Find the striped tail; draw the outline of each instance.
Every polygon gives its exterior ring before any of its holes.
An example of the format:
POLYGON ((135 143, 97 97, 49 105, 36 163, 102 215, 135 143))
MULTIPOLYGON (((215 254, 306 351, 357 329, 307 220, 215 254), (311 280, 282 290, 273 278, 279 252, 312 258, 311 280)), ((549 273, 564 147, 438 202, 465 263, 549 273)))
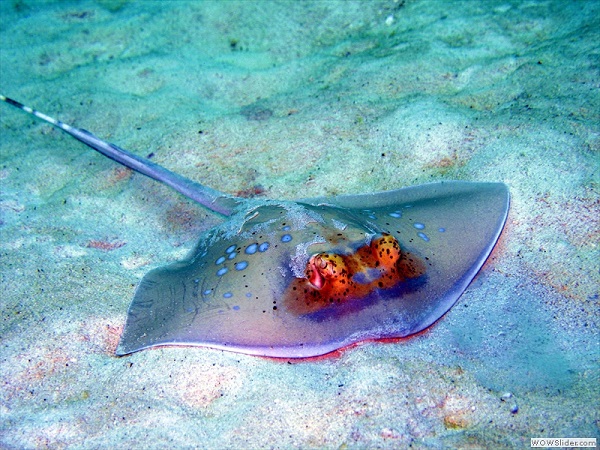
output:
POLYGON ((235 209, 243 200, 228 195, 190 180, 144 158, 138 156, 113 144, 104 141, 86 130, 73 127, 1 94, 0 100, 24 111, 58 128, 95 150, 113 160, 135 171, 167 185, 189 198, 201 204, 214 212, 227 216, 231 215, 235 209))

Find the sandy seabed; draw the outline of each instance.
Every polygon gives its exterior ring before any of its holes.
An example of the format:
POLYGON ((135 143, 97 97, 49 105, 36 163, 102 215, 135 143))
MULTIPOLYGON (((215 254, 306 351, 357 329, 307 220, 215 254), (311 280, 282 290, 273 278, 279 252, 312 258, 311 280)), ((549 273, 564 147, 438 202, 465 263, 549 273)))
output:
POLYGON ((117 359, 114 352, 136 284, 147 271, 184 257, 201 233, 221 220, 165 187, 125 170, 44 124, 0 103, 0 176, 1 372, 0 447, 11 448, 523 448, 532 437, 599 437, 599 219, 600 3, 593 1, 227 1, 58 1, 6 0, 0 3, 0 92, 85 129, 211 187, 233 194, 257 194, 282 199, 378 191, 440 180, 502 181, 509 186, 513 200, 505 232, 490 259, 452 310, 424 334, 396 343, 368 343, 317 360, 272 360, 201 348, 160 348, 117 359))

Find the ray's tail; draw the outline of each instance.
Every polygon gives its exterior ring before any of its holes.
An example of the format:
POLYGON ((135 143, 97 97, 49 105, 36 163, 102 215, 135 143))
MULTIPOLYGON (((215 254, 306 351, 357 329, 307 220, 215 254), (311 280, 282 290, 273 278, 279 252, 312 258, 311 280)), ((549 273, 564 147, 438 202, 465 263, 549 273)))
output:
POLYGON ((235 208, 242 200, 202 185, 175 173, 161 166, 101 139, 86 130, 74 127, 48 116, 6 96, 0 95, 0 100, 24 111, 56 127, 95 150, 113 160, 135 171, 167 185, 189 198, 201 204, 212 211, 227 216, 231 215, 235 208))

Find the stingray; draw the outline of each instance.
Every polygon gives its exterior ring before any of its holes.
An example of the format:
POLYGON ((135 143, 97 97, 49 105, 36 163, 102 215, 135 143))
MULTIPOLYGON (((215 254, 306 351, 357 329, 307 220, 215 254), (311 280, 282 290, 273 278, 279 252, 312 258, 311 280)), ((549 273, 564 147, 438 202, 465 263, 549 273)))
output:
POLYGON ((118 163, 165 184, 224 218, 221 224, 203 233, 195 247, 184 260, 149 271, 137 286, 116 352, 120 356, 151 347, 171 345, 201 346, 261 356, 295 358, 318 356, 367 340, 407 337, 428 328, 451 308, 481 268, 497 241, 505 223, 509 206, 509 194, 506 184, 494 182, 444 181, 383 192, 302 199, 295 201, 237 198, 197 183, 103 140, 87 131, 70 126, 1 95, 1 100, 49 123, 118 163))

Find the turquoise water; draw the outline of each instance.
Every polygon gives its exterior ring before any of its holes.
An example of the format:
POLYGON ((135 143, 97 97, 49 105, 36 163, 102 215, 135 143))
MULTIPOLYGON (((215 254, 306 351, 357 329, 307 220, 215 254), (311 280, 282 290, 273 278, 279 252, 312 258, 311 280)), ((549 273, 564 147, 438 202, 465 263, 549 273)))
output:
POLYGON ((294 198, 377 191, 445 179, 503 181, 511 187, 512 203, 507 227, 492 257, 453 309, 426 333, 397 343, 367 343, 327 358, 308 361, 276 361, 199 348, 161 348, 117 359, 113 354, 135 286, 148 270, 184 257, 201 233, 220 220, 166 188, 122 169, 19 111, 0 104, 0 222, 2 335, 1 446, 8 448, 189 448, 425 448, 462 447, 511 448, 529 446, 530 437, 599 437, 598 222, 600 9, 597 2, 441 1, 301 2, 136 2, 100 0, 75 2, 7 1, 0 3, 0 92, 96 134, 214 188, 231 193, 261 192, 268 198, 294 198))

